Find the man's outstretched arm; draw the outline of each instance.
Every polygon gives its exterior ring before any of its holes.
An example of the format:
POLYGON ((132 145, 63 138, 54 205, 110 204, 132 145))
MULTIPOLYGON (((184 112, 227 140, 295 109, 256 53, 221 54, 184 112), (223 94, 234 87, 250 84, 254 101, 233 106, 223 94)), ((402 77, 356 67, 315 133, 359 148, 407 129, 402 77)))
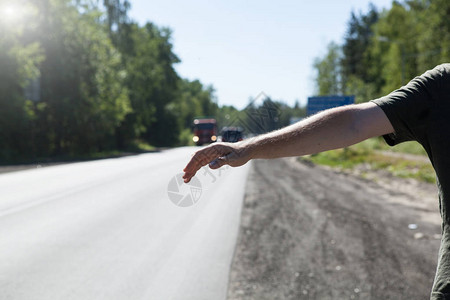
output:
POLYGON ((378 136, 394 132, 393 127, 381 108, 371 102, 335 108, 317 114, 302 121, 279 130, 258 136, 254 138, 233 144, 229 143, 216 143, 197 151, 184 169, 184 179, 187 183, 200 168, 208 164, 211 168, 215 169, 227 164, 231 166, 240 166, 252 159, 267 159, 294 156, 300 156, 349 146, 371 137, 378 136))

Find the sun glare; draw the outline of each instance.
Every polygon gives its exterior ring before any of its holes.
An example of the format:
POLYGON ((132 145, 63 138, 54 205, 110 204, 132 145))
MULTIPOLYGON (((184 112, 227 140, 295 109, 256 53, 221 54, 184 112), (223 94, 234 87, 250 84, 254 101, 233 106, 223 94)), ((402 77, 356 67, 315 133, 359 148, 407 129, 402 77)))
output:
POLYGON ((15 6, 11 4, 10 5, 6 5, 1 8, 1 14, 5 20, 10 21, 12 21, 18 19, 20 16, 20 10, 15 6))

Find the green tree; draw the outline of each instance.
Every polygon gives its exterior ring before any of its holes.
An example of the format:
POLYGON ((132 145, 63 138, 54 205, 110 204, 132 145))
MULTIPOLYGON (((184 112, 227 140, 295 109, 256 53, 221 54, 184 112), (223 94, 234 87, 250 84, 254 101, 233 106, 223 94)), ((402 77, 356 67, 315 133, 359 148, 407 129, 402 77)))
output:
POLYGON ((371 65, 374 61, 370 51, 374 34, 373 27, 379 20, 379 14, 375 6, 370 4, 368 13, 357 15, 352 12, 342 48, 342 59, 341 63, 342 77, 342 87, 345 94, 351 95, 355 95, 356 102, 363 102, 375 97, 375 79, 371 71, 371 65))
MULTIPOLYGON (((373 57, 377 58, 378 64, 376 71, 383 79, 382 86, 379 87, 382 94, 388 93, 404 84, 418 74, 416 59, 419 54, 417 47, 417 36, 419 35, 415 12, 410 8, 403 5, 397 2, 394 2, 391 9, 381 16, 374 28, 376 34, 373 39, 374 45, 373 57)), ((376 65, 374 60, 373 65, 376 65)))
POLYGON ((417 13, 417 18, 420 22, 417 31, 420 33, 417 38, 417 48, 419 53, 421 54, 417 59, 418 68, 421 70, 429 69, 441 63, 450 61, 450 2, 443 0, 438 0, 428 1, 416 0, 414 1, 408 1, 408 4, 412 6, 417 13))
POLYGON ((117 0, 103 0, 103 5, 106 11, 105 17, 106 19, 106 24, 107 30, 112 40, 116 43, 118 42, 116 38, 118 38, 121 34, 121 30, 124 24, 127 24, 129 20, 128 16, 128 12, 131 7, 130 1, 124 0, 125 1, 117 0))
POLYGON ((174 69, 173 65, 179 62, 178 57, 172 52, 171 31, 166 28, 160 28, 150 22, 141 27, 135 23, 126 24, 128 35, 128 43, 119 45, 127 73, 126 84, 128 88, 133 112, 127 118, 121 129, 121 139, 125 139, 125 144, 133 139, 143 139, 149 143, 160 146, 176 145, 179 134, 177 117, 170 105, 177 100, 179 76, 174 69))
POLYGON ((241 127, 244 125, 239 122, 240 115, 240 111, 233 106, 231 105, 223 105, 218 109, 217 118, 217 122, 219 129, 224 128, 222 127, 237 126, 241 127))
POLYGON ((342 94, 342 83, 341 81, 342 77, 340 65, 340 61, 342 60, 341 48, 335 43, 331 42, 328 46, 326 55, 322 58, 317 58, 314 63, 314 67, 317 73, 316 77, 317 89, 317 95, 335 95, 342 94))
POLYGON ((171 111, 176 115, 179 122, 180 134, 179 145, 186 145, 192 142, 192 131, 193 121, 196 117, 205 116, 209 116, 217 119, 219 128, 221 125, 218 106, 217 105, 214 94, 214 89, 210 86, 205 87, 199 80, 190 81, 186 79, 180 79, 178 88, 179 94, 176 101, 170 107, 171 111))
POLYGON ((371 39, 374 35, 372 27, 378 20, 379 16, 378 12, 375 6, 372 3, 369 8, 369 12, 366 14, 361 14, 358 16, 353 12, 352 12, 347 31, 342 48, 342 73, 344 84, 345 85, 349 77, 356 77, 360 79, 364 82, 369 82, 371 79, 370 75, 367 70, 370 57, 367 57, 369 48, 371 43, 371 39))
MULTIPOLYGON (((35 117, 31 100, 26 98, 25 89, 31 80, 36 80, 39 76, 39 65, 43 58, 42 50, 38 43, 31 41, 27 38, 26 32, 35 25, 31 19, 37 15, 30 13, 22 16, 23 18, 29 18, 30 22, 23 22, 23 20, 11 18, 1 18, 0 25, 2 29, 0 32, 0 146, 0 163, 21 159, 33 153, 32 135, 33 125, 33 121, 35 117)), ((24 13, 30 12, 31 8, 29 4, 22 8, 24 13)))
POLYGON ((181 121, 181 128, 190 128, 195 117, 202 116, 216 116, 218 111, 218 107, 215 101, 214 90, 211 86, 206 87, 198 80, 191 81, 184 79, 180 80, 179 91, 180 95, 178 100, 177 111, 181 121))
POLYGON ((38 40, 44 50, 45 58, 40 68, 41 72, 41 99, 45 109, 39 112, 42 129, 39 139, 41 147, 44 153, 56 155, 68 155, 83 154, 115 148, 113 141, 115 129, 131 110, 127 94, 127 90, 122 87, 126 75, 120 68, 120 54, 115 50, 102 25, 98 21, 101 14, 97 9, 85 7, 83 14, 69 0, 51 1, 42 0, 37 4, 41 17, 38 40))

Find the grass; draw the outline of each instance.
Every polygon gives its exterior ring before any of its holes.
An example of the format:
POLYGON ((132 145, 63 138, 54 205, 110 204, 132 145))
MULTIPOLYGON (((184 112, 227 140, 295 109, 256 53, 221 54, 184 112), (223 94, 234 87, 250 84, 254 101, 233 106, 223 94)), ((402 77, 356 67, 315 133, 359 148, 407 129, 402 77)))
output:
POLYGON ((429 162, 418 160, 413 160, 401 157, 388 155, 386 152, 399 152, 419 155, 423 155, 425 152, 419 144, 415 143, 407 143, 391 148, 378 138, 374 138, 347 148, 329 151, 301 158, 303 160, 307 160, 317 164, 324 165, 336 168, 350 170, 364 164, 366 168, 373 170, 386 170, 395 176, 406 178, 411 178, 430 183, 435 183, 435 174, 434 170, 429 162))
POLYGON ((138 140, 134 141, 131 151, 132 150, 134 150, 136 152, 146 152, 155 151, 156 149, 155 147, 149 144, 148 143, 141 140, 138 140))
POLYGON ((87 160, 94 159, 98 159, 114 157, 126 156, 126 155, 142 153, 155 151, 158 149, 144 141, 140 140, 135 140, 124 150, 123 151, 119 150, 110 150, 92 153, 81 157, 87 160))
POLYGON ((193 138, 193 134, 191 130, 192 129, 186 128, 185 130, 184 128, 180 134, 180 138, 179 145, 184 146, 194 146, 195 144, 193 141, 192 136, 193 138))
POLYGON ((0 166, 21 165, 33 164, 42 163, 62 163, 80 161, 85 161, 119 157, 142 153, 150 152, 159 150, 157 148, 143 141, 139 140, 134 140, 125 150, 109 150, 93 152, 85 154, 68 154, 56 156, 41 157, 37 157, 25 159, 0 160, 0 166))

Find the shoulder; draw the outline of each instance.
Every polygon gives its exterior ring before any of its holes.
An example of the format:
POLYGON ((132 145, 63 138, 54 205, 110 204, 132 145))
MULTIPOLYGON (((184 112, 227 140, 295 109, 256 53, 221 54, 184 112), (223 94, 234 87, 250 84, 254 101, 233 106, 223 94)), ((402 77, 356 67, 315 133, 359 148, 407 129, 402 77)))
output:
POLYGON ((417 97, 423 100, 429 100, 433 102, 439 102, 442 100, 447 100, 450 90, 450 63, 445 63, 436 66, 432 69, 428 70, 410 81, 407 85, 400 88, 392 93, 393 96, 397 96, 401 95, 406 98, 412 98, 417 97))
POLYGON ((427 82, 430 82, 430 86, 434 88, 431 92, 433 96, 434 96, 439 100, 445 100, 445 102, 448 102, 450 93, 450 63, 445 63, 435 67, 435 68, 431 70, 426 72, 423 76, 427 82))
POLYGON ((445 63, 441 64, 435 67, 436 68, 432 69, 442 73, 447 73, 447 75, 450 71, 450 63, 445 63))
POLYGON ((430 70, 429 70, 419 77, 421 77, 427 80, 436 80, 447 79, 447 81, 450 77, 450 63, 443 63, 445 64, 441 64, 430 70))

